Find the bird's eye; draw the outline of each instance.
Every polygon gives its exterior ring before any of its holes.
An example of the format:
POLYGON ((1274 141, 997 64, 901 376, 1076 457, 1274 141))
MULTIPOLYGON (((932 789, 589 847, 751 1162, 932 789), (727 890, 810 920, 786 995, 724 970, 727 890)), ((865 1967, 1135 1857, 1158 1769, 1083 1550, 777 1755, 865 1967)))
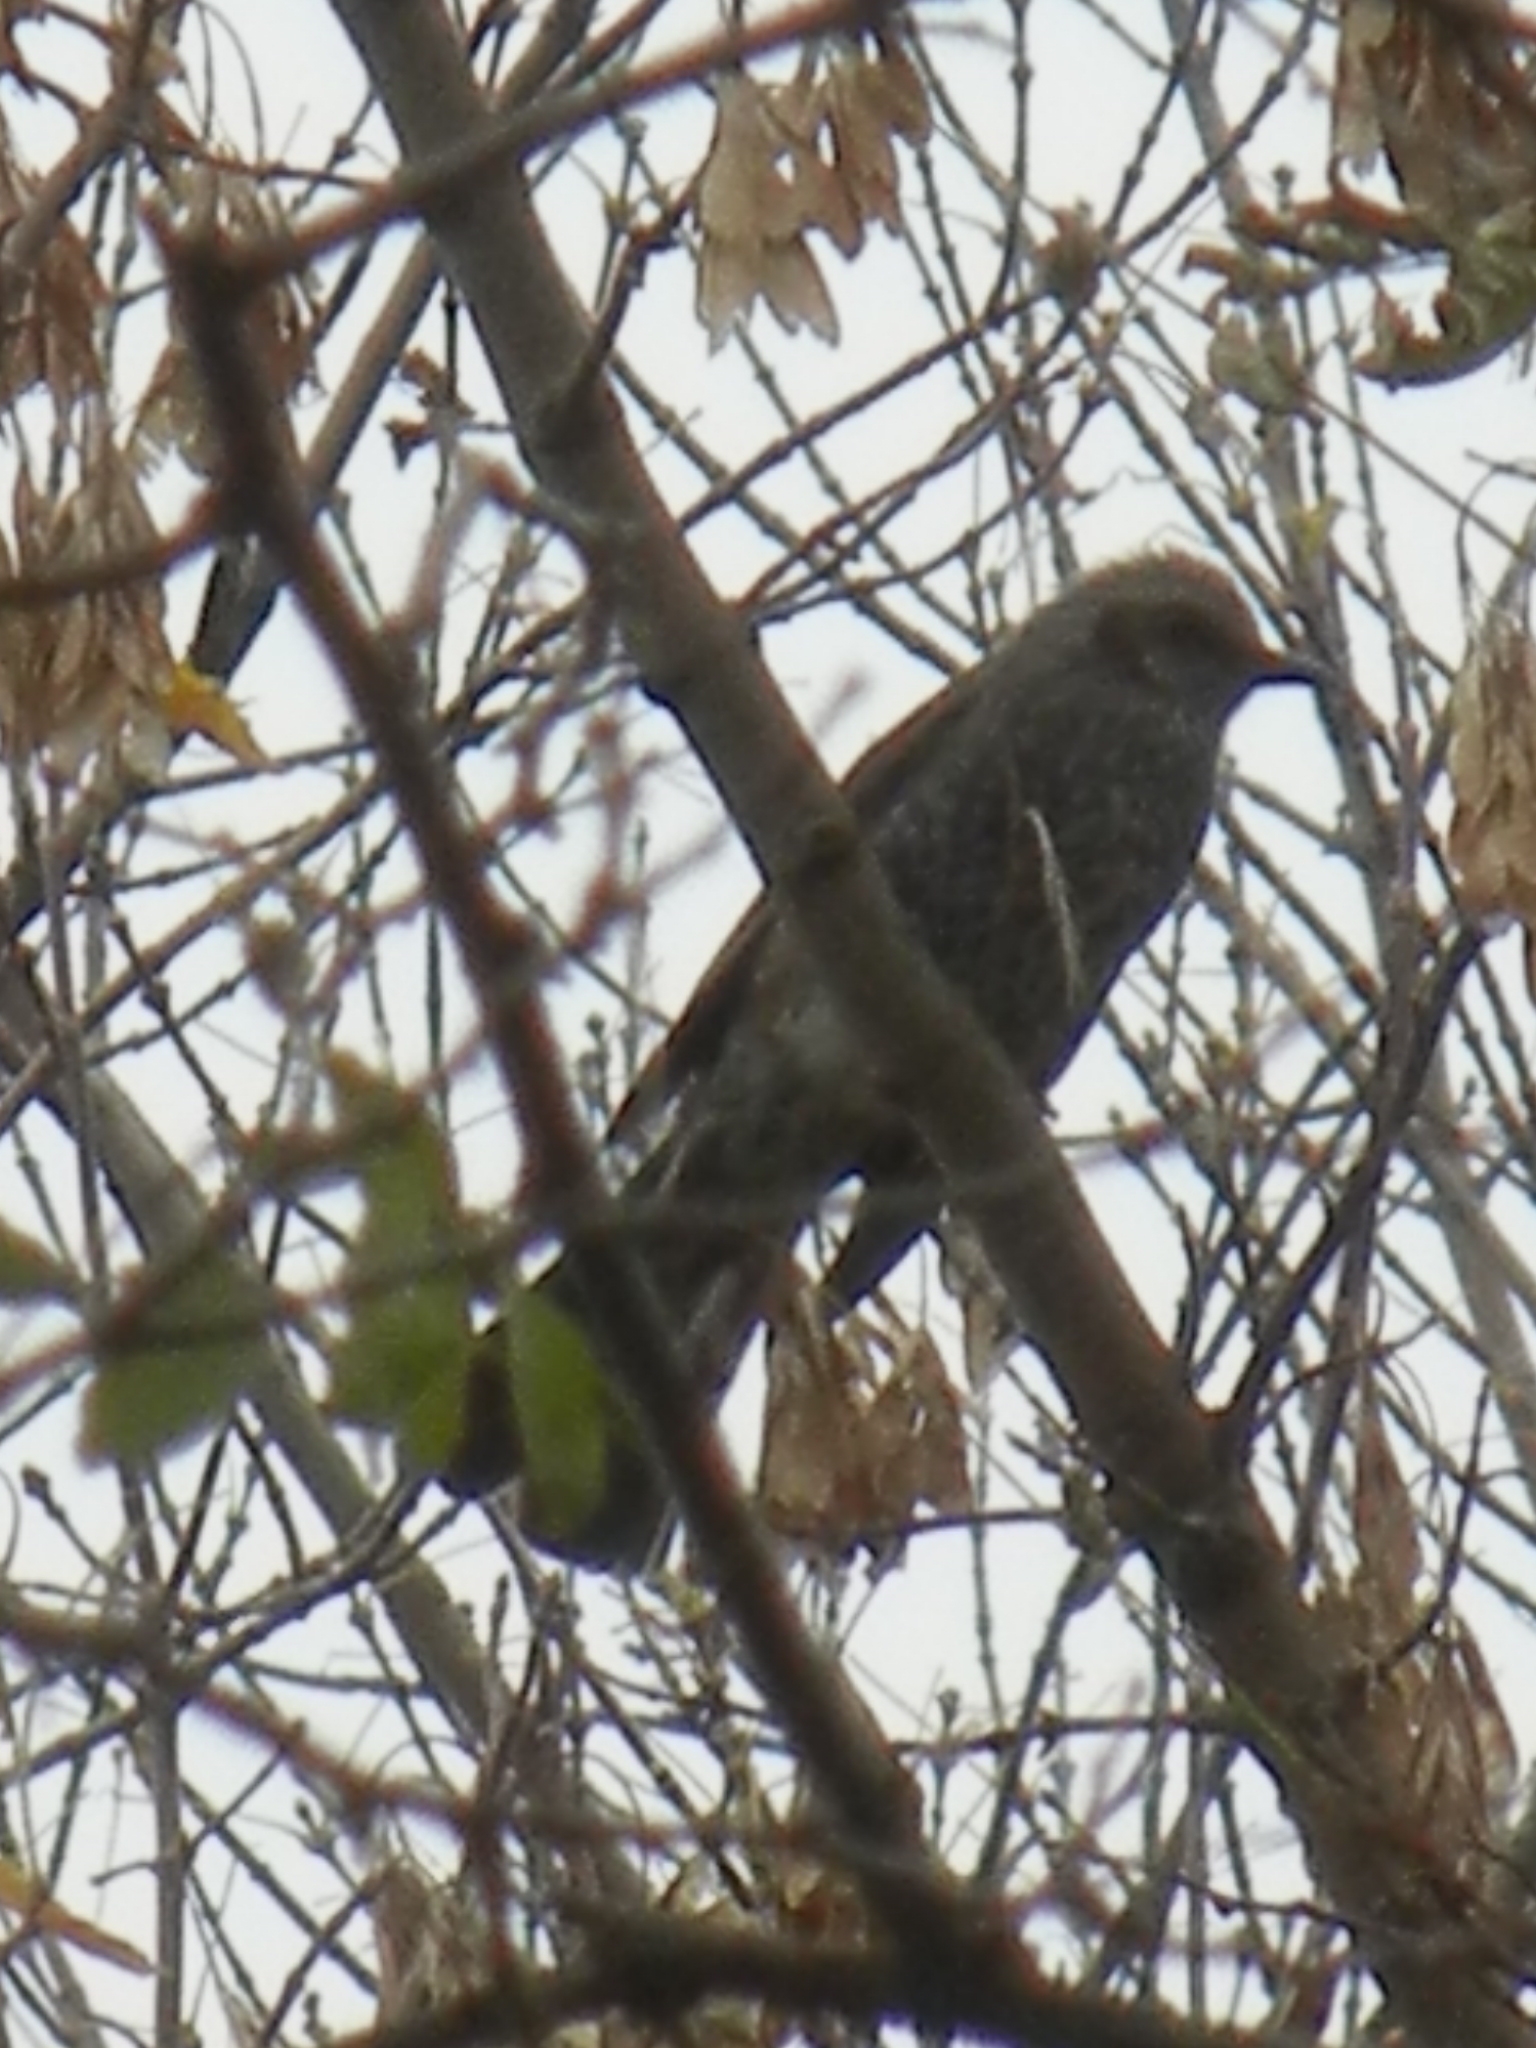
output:
POLYGON ((1208 651, 1214 643, 1209 621, 1199 617, 1186 610, 1169 612, 1161 623, 1161 637, 1164 645, 1173 652, 1195 656, 1208 651))

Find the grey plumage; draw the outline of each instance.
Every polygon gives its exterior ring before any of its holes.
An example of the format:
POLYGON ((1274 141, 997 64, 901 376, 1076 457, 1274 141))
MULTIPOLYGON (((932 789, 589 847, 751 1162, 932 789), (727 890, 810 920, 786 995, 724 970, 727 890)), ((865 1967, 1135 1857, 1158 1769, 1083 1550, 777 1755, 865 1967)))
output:
MULTIPOLYGON (((1044 1092, 1069 1062, 1124 963, 1174 900, 1188 876, 1210 812, 1225 721, 1253 684, 1299 671, 1297 661, 1264 645, 1236 588, 1219 572, 1185 555, 1135 557, 1082 579, 865 755, 845 785, 910 930, 990 1030, 1028 1086, 1044 1092)), ((766 900, 739 927, 639 1085, 619 1132, 640 1158, 620 1196, 691 1371, 717 1392, 733 1372, 781 1253, 833 1186, 858 1173, 862 1201, 828 1279, 834 1303, 845 1308, 871 1287, 938 1212, 943 1193, 911 1126, 881 1094, 877 1078, 802 954, 793 929, 766 900)), ((615 1452, 604 1511, 582 1530, 545 1538, 565 1553, 603 1563, 633 1562, 654 1532, 663 1501, 658 1482, 633 1444, 615 1452)), ((580 1316, 569 1274, 558 1262, 546 1284, 580 1316)))

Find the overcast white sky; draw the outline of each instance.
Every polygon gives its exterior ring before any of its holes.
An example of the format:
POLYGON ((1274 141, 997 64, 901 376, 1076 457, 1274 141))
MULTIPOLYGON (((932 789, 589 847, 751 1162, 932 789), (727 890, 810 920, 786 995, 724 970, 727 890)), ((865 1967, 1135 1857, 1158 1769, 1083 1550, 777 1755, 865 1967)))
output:
MULTIPOLYGON (((1450 390, 1367 397, 1388 438, 1418 469, 1399 473, 1390 542, 1422 634, 1451 654, 1463 637, 1455 553, 1456 507, 1496 463, 1530 448, 1531 385, 1504 362, 1450 390)), ((320 162, 362 91, 347 45, 320 0, 232 1, 207 38, 223 118, 242 147, 259 103, 268 153, 320 162)), ((1032 191, 1039 205, 1107 204, 1150 102, 1146 74, 1086 8, 1037 9, 1032 191)), ((948 1686, 978 1697, 969 1548, 958 1536, 914 1544, 899 1584, 874 1596, 858 1630, 853 1668, 896 1725, 933 1727, 937 1695, 948 1686)), ((770 630, 765 645, 794 702, 840 768, 937 681, 862 622, 832 605, 770 630)), ((711 356, 692 312, 692 266, 678 254, 654 263, 624 337, 630 354, 665 397, 741 463, 782 430, 736 342, 711 356)), ((934 332, 906 259, 877 238, 856 266, 826 265, 845 336, 835 352, 808 336, 786 341, 759 315, 755 330, 796 406, 824 403, 872 378, 934 332)), ((654 925, 656 1003, 674 1009, 747 899, 753 880, 742 854, 725 846, 657 903, 654 925)), ((286 618, 273 626, 239 680, 238 695, 260 740, 275 755, 314 738, 320 707, 341 708, 306 632, 286 618)), ((1094 457, 1102 488, 1078 529, 1092 558, 1192 536, 1170 494, 1106 425, 1094 457)), ((853 489, 923 461, 960 416, 953 382, 938 374, 895 406, 872 412, 831 445, 853 489)), ((926 33, 945 40, 951 94, 973 127, 1012 118, 999 8, 969 0, 924 11, 926 33)), ((1333 805, 1305 705, 1279 694, 1253 700, 1233 729, 1233 757, 1259 780, 1282 780, 1311 808, 1333 805)), ((429 504, 376 442, 347 477, 356 534, 376 568, 408 588, 424 531, 402 513, 413 500, 424 523, 429 504)), ((1135 1283, 1165 1325, 1181 1278, 1167 1218, 1112 1171, 1092 1170, 1086 1184, 1135 1283)), ((598 257, 599 201, 613 143, 585 137, 549 184, 545 205, 573 278, 585 287, 598 257)), ((1303 184, 1320 182, 1328 116, 1321 84, 1275 111, 1249 164, 1304 165, 1303 184)), ((187 805, 188 830, 239 833, 247 820, 306 811, 313 792, 301 777, 276 776, 187 805)), ((681 764, 666 770, 655 848, 661 860, 712 835, 717 815, 698 774, 681 764)), ((924 521, 942 538, 968 502, 991 503, 997 479, 986 453, 956 469, 909 514, 908 553, 922 558, 924 521)), ((709 109, 696 91, 646 113, 657 165, 670 177, 692 169, 709 131, 709 109)), ((1109 1603, 1075 1622, 1071 1651, 1108 1713, 1128 1704, 1109 1603)), ((270 1020, 257 1003, 223 1021, 231 1102, 263 1099, 270 1020)), ((764 546, 729 516, 712 519, 699 538, 705 563, 728 594, 747 589, 765 566, 764 546)), ((465 1128, 465 1188, 478 1201, 504 1200, 512 1182, 503 1119, 487 1093, 483 1144, 465 1128)), ((1005 1691, 1020 1679, 1048 1596, 1031 1544, 1032 1581, 1009 1589, 1001 1604, 1016 1635, 998 1646, 1005 1691)), ((69 1902, 150 1947, 149 1879, 122 1877, 69 1902)), ((1114 1061, 1094 1053, 1060 1095, 1063 1125, 1102 1128, 1105 1100, 1122 1084, 1114 1061)), ((121 1869, 142 1807, 99 1780, 85 1794, 101 1803, 100 1867, 121 1869)), ((1269 62, 1265 28, 1289 26, 1290 10, 1258 4, 1228 56, 1234 77, 1257 80, 1269 62)), ((484 1601, 487 1550, 468 1516, 440 1554, 471 1600, 484 1601)), ((528 868, 529 880, 575 897, 586 879, 580 835, 569 835, 528 868)), ((1146 280, 1170 322, 1203 303, 1209 281, 1185 276, 1166 254, 1146 280)), ((996 259, 986 221, 971 222, 958 176, 952 216, 956 254, 983 279, 996 259)), ((68 1545, 32 1515, 18 1578, 66 1576, 68 1545)), ((1188 174, 1187 135, 1176 128, 1137 205, 1150 214, 1188 174)), ((772 492, 792 522, 815 519, 826 503, 803 471, 774 478, 772 492)), ((156 1120, 172 1131, 186 1114, 194 1150, 209 1142, 198 1106, 148 1078, 156 1120)), ((331 1736, 387 1763, 394 1730, 351 1726, 353 1707, 338 1697, 331 1736)), ((341 1675, 355 1651, 339 1624, 334 1637, 282 1642, 283 1662, 314 1654, 341 1675)), ((682 505, 699 487, 683 458, 652 440, 656 474, 682 505)), ((75 1513, 117 1516, 115 1481, 102 1474, 78 1480, 75 1513)), ((1166 42, 1153 0, 1128 0, 1115 14, 1126 35, 1166 42)), ((214 1743, 228 1779, 263 1768, 260 1753, 189 1729, 189 1741, 214 1743)), ((340 1898, 296 1843, 291 1866, 321 1912, 340 1898)), ((195 563, 175 579, 173 617, 188 629, 203 572, 195 563)), ((1482 512, 1518 524, 1524 495, 1495 485, 1477 499, 1482 512)), ((60 1411, 28 1444, 31 1457, 51 1441, 67 1470, 70 1420, 60 1411)), ((994 562, 1015 614, 1024 609, 1028 576, 999 550, 994 562)), ((493 513, 466 543, 465 575, 494 550, 493 513)), ((149 1992, 122 1979, 120 2014, 141 2028, 149 1992)), ((208 2048, 224 2039, 222 2015, 210 2001, 194 2015, 208 2048)), ((184 889, 146 912, 147 926, 187 914, 184 889)), ((645 746, 670 747, 665 725, 637 707, 645 746)), ((359 2023, 368 2007, 341 1993, 327 2020, 359 2023)), ((24 136, 34 115, 3 85, 0 99, 24 136)), ((1522 1646, 1511 1643, 1505 1681, 1530 1677, 1522 1646)), ((401 939, 397 972, 419 973, 419 953, 401 939)), ((592 997, 576 986, 563 999, 578 1020, 592 997)), ((964 646, 929 617, 924 623, 961 660, 964 646)), ((291 1827, 291 1807, 273 1799, 274 1834, 291 1827)), ((392 271, 381 261, 357 321, 392 271)), ((971 1818, 963 1788, 952 1815, 957 1831, 971 1818)), ((212 977, 220 953, 211 947, 198 970, 212 977)), ((714 10, 700 4, 692 26, 708 27, 714 10)), ((494 406, 471 368, 471 393, 494 406)))

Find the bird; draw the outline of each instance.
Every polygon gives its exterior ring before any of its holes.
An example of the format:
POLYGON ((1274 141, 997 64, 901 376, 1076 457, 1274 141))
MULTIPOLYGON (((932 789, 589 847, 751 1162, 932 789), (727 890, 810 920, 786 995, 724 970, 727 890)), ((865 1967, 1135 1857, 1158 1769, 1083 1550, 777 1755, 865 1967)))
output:
MULTIPOLYGON (((1042 1100, 1069 1064, 1121 971, 1187 883, 1212 809, 1227 720, 1254 686, 1315 675, 1295 649, 1268 645, 1227 573, 1185 552, 1145 552, 1084 574, 866 752, 842 785, 907 928, 1000 1046, 1023 1083, 1042 1100)), ((627 1163, 615 1198, 689 1372, 712 1401, 722 1395, 769 1300, 786 1252, 834 1188, 857 1177, 860 1197, 821 1284, 830 1314, 853 1309, 942 1213, 946 1190, 905 1110, 890 1098, 770 892, 738 924, 617 1115, 609 1141, 627 1163)), ((666 1488, 633 1429, 615 1421, 599 1496, 575 1526, 527 1528, 541 1546, 574 1562, 624 1570, 644 1562, 666 1517, 666 1488)), ((517 1416, 494 1332, 472 1378, 460 1446, 443 1477, 454 1492, 477 1495, 516 1474, 523 1455, 517 1416)), ((581 1324, 580 1292, 569 1263, 558 1256, 537 1288, 581 1324)))

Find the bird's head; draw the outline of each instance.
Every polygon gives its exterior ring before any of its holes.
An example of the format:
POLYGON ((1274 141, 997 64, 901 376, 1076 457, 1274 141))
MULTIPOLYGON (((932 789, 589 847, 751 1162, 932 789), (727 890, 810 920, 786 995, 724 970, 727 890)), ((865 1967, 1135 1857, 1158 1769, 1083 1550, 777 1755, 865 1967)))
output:
POLYGON ((1316 682, 1318 670, 1300 651, 1271 645, 1261 635, 1237 586, 1219 569, 1182 553, 1147 554, 1098 569, 1073 587, 1060 608, 1116 676, 1135 688, 1152 691, 1186 714, 1224 720, 1251 688, 1272 681, 1316 682))

